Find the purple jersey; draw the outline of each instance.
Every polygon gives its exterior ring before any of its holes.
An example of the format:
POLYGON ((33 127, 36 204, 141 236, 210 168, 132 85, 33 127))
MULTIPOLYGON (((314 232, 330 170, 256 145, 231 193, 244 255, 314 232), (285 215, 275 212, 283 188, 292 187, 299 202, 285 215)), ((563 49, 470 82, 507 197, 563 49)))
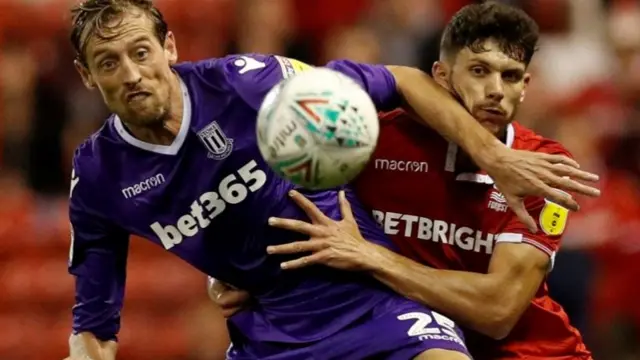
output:
MULTIPOLYGON (((266 220, 271 216, 306 219, 305 215, 285 194, 295 186, 272 172, 262 159, 256 144, 256 114, 265 94, 281 80, 304 68, 303 64, 283 57, 249 54, 176 65, 175 70, 180 77, 184 101, 184 114, 180 130, 173 143, 167 146, 146 143, 134 138, 116 116, 110 117, 102 128, 81 145, 75 152, 70 199, 70 217, 73 231, 69 269, 76 278, 76 304, 73 309, 74 332, 90 331, 101 339, 114 339, 119 330, 126 275, 126 266, 129 234, 139 235, 161 246, 210 276, 251 292, 258 300, 258 310, 234 320, 235 326, 251 339, 292 343, 302 343, 326 338, 351 324, 391 294, 368 277, 357 273, 338 272, 324 267, 288 272, 281 271, 279 265, 286 257, 267 256, 265 247, 303 239, 300 235, 269 227, 266 220)), ((365 88, 380 110, 388 110, 399 104, 393 77, 383 66, 358 64, 346 61, 334 61, 327 66, 353 78, 365 88)), ((366 238, 390 246, 366 210, 351 198, 357 219, 366 238)), ((301 190, 328 215, 337 218, 340 214, 335 191, 313 192, 301 190)))

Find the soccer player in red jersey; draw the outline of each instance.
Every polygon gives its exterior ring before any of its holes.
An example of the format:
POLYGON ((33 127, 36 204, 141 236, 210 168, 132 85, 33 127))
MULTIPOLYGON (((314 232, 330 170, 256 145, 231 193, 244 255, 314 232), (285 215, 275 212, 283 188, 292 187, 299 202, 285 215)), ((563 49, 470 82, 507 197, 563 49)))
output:
MULTIPOLYGON (((399 248, 401 255, 365 241, 355 226, 347 199, 351 192, 341 193, 344 220, 340 221, 329 219, 297 192, 291 195, 308 213, 313 224, 284 219, 270 219, 272 225, 309 234, 310 241, 281 245, 267 250, 272 254, 312 253, 282 264, 284 268, 291 269, 316 264, 357 271, 366 271, 397 292, 431 306, 470 330, 466 342, 475 359, 558 359, 592 359, 578 331, 572 327, 566 314, 548 295, 545 279, 553 264, 568 217, 568 210, 546 199, 532 197, 525 200, 526 208, 539 222, 535 231, 524 226, 508 205, 491 178, 482 171, 454 144, 413 120, 410 112, 401 109, 383 115, 380 140, 374 157, 355 185, 355 193, 363 203, 373 209, 374 216, 399 248)), ((433 76, 440 85, 451 91, 479 122, 512 148, 554 154, 570 155, 561 144, 538 135, 513 120, 530 79, 527 69, 538 41, 538 28, 534 21, 521 10, 506 5, 490 2, 466 7, 457 13, 447 26, 443 35, 440 60, 432 66, 433 76)), ((416 316, 415 331, 429 333, 432 318, 416 316)))

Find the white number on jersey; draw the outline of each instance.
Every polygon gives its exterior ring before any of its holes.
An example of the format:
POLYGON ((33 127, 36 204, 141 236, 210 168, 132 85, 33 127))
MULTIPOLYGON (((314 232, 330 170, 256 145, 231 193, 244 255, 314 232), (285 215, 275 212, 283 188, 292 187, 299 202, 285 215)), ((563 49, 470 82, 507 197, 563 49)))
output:
POLYGON ((403 314, 396 317, 400 320, 415 320, 414 324, 409 329, 407 333, 410 336, 435 335, 445 334, 459 340, 458 335, 455 330, 455 322, 445 316, 431 310, 431 315, 420 312, 412 312, 403 314), (435 321, 435 324, 431 324, 435 321))

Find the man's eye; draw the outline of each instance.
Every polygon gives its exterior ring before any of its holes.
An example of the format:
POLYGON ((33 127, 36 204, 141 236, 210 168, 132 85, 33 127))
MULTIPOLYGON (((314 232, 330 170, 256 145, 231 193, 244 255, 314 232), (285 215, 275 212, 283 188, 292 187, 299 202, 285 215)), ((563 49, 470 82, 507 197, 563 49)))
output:
POLYGON ((478 66, 476 66, 471 68, 471 72, 475 75, 484 75, 488 72, 487 71, 484 67, 478 66))
POLYGON ((101 61, 100 68, 106 70, 110 70, 114 68, 116 64, 115 61, 111 60, 106 60, 102 62, 101 61))
POLYGON ((520 81, 522 77, 519 73, 512 72, 508 72, 503 74, 503 79, 509 82, 516 82, 520 81))
POLYGON ((139 49, 136 53, 136 55, 137 59, 142 60, 146 59, 148 56, 149 52, 145 49, 139 49))

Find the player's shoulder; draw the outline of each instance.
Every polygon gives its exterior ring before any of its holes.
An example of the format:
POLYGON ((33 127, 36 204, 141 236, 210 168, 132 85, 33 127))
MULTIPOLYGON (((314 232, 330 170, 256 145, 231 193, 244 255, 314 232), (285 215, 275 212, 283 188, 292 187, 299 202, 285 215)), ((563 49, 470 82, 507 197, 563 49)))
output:
POLYGON ((551 154, 558 154, 573 157, 566 147, 559 142, 555 140, 547 138, 537 133, 531 129, 517 122, 513 122, 512 126, 514 134, 513 147, 520 150, 526 150, 551 154))
POLYGON ((245 100, 248 104, 257 109, 261 102, 264 95, 274 86, 282 80, 287 78, 310 67, 310 66, 296 60, 276 55, 266 54, 249 53, 245 54, 234 54, 223 57, 207 59, 195 62, 177 64, 174 68, 184 78, 194 78, 204 86, 211 89, 235 94, 245 100))
POLYGON ((296 60, 281 56, 269 54, 249 53, 231 54, 223 57, 215 58, 210 58, 193 62, 186 62, 175 65, 174 67, 180 74, 193 75, 214 86, 219 87, 227 85, 229 89, 236 84, 249 83, 253 85, 266 77, 272 76, 279 79, 286 78, 298 72, 302 71, 310 66, 296 60))
POLYGON ((412 138, 416 137, 420 139, 441 137, 439 133, 432 128, 425 125, 421 119, 415 114, 402 107, 400 107, 390 111, 378 113, 382 134, 384 134, 396 132, 412 138))

